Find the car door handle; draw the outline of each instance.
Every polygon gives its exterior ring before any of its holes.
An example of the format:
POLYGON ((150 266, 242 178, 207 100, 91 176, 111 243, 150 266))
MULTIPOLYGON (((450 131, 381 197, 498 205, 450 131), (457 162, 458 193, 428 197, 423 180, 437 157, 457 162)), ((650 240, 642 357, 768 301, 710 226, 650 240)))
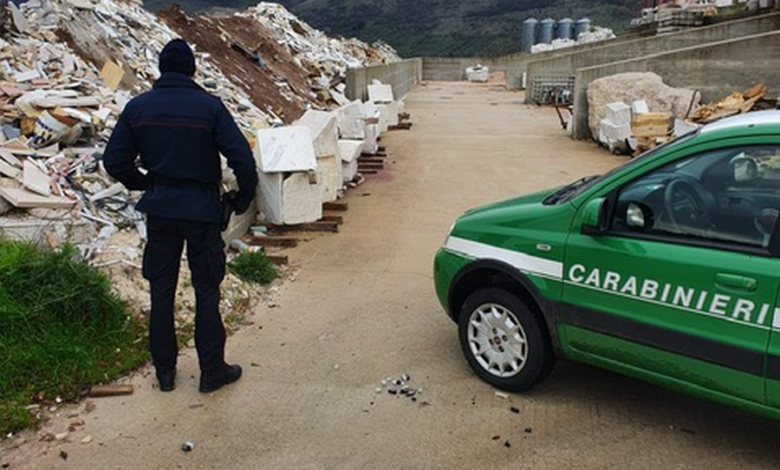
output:
POLYGON ((716 284, 722 287, 750 291, 755 291, 757 287, 757 281, 756 279, 740 275, 718 273, 716 276, 716 284))

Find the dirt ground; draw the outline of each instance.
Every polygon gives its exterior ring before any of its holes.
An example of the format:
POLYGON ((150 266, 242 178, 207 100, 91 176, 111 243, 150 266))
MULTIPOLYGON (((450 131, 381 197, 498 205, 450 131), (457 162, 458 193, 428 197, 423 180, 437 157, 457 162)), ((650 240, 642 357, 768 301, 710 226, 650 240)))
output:
POLYGON ((191 350, 180 358, 178 387, 167 395, 154 389, 153 373, 140 373, 128 379, 136 386, 133 396, 98 399, 64 408, 39 432, 17 436, 15 450, 4 442, 0 464, 9 469, 135 469, 142 468, 233 469, 649 469, 691 470, 774 469, 780 461, 778 424, 586 366, 560 361, 549 379, 529 393, 501 398, 470 371, 460 352, 454 324, 444 315, 433 293, 432 260, 454 218, 469 207, 564 183, 585 175, 603 172, 625 161, 586 143, 567 139, 553 110, 524 106, 522 94, 508 92, 495 83, 481 84, 432 82, 416 87, 405 102, 415 126, 409 131, 391 131, 382 141, 390 153, 385 170, 348 193, 344 225, 338 234, 315 235, 288 252, 298 275, 280 286, 274 304, 259 304, 246 327, 228 340, 228 358, 245 366, 243 380, 207 397, 197 392, 197 367, 191 350), (417 401, 376 391, 382 380, 409 373, 411 386, 424 388, 417 401), (180 449, 188 439, 196 445, 190 453, 180 449), (38 441, 48 433, 56 437, 51 443, 38 441))

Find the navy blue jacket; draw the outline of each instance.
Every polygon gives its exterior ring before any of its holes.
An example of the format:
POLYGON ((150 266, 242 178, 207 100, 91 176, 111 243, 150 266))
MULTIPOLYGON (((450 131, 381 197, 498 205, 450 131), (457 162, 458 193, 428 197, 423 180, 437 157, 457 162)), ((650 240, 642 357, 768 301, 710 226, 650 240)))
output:
POLYGON ((219 187, 222 176, 219 154, 224 155, 236 176, 239 187, 236 206, 245 209, 254 197, 258 180, 254 158, 246 139, 221 101, 201 88, 187 75, 176 73, 165 73, 156 82, 152 90, 131 100, 121 115, 108 143, 103 157, 105 167, 109 174, 131 190, 146 190, 136 210, 159 217, 201 222, 220 222, 222 215, 219 187), (140 167, 148 170, 146 175, 139 171, 136 163, 140 154, 140 167))

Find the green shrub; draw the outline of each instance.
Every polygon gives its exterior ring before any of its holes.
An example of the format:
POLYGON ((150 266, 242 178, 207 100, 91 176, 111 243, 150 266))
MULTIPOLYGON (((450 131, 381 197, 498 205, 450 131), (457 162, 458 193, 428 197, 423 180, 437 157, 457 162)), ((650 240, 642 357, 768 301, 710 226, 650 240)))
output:
POLYGON ((45 251, 30 243, 0 241, 0 432, 5 433, 29 425, 32 421, 24 406, 40 401, 45 403, 57 397, 67 400, 78 398, 90 385, 111 380, 148 360, 145 342, 138 340, 140 333, 137 322, 125 312, 122 302, 112 290, 110 279, 78 258, 78 251, 70 245, 55 251, 45 251))
POLYGON ((249 252, 245 253, 241 253, 228 263, 228 269, 244 281, 262 284, 267 284, 275 280, 278 276, 277 270, 273 264, 263 252, 249 252))

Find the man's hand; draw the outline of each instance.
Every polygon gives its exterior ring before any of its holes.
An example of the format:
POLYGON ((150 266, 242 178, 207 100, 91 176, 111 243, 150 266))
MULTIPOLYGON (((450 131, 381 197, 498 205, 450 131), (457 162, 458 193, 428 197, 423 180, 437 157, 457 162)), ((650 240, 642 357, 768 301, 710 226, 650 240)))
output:
POLYGON ((237 212, 236 203, 237 191, 229 191, 229 192, 222 194, 222 213, 221 230, 223 231, 227 230, 229 224, 230 218, 233 212, 237 212))

